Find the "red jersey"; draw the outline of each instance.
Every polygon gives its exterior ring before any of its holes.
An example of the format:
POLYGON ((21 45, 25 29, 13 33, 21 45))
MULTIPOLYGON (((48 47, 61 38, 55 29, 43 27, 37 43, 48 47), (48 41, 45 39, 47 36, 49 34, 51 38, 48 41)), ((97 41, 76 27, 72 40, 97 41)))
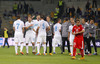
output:
MULTIPOLYGON (((75 35, 75 36, 73 44, 73 47, 76 48, 80 49, 84 49, 84 42, 83 37, 83 33, 82 33, 75 35)), ((72 30, 72 32, 76 32, 74 33, 82 31, 84 28, 83 29, 82 25, 78 25, 80 26, 74 26, 72 30)))
MULTIPOLYGON (((84 28, 83 29, 82 25, 77 26, 75 25, 72 30, 72 32, 76 32, 74 33, 82 31, 84 28)), ((75 37, 82 38, 83 37, 83 33, 75 35, 75 37)))

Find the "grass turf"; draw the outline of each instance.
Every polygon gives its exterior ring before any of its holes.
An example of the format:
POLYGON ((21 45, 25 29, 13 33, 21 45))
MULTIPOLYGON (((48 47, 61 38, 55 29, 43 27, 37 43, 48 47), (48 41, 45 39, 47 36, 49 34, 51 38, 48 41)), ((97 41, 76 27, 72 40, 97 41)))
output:
MULTIPOLYGON (((33 55, 31 51, 33 50, 31 49, 33 48, 29 47, 29 55, 24 54, 24 55, 19 54, 18 56, 16 55, 15 54, 15 50, 13 46, 9 47, 11 48, 4 47, 6 48, 2 48, 1 46, 0 51, 0 64, 100 64, 100 55, 94 56, 96 55, 89 56, 85 55, 85 60, 78 60, 78 58, 82 57, 77 55, 76 57, 77 59, 76 60, 72 60, 71 58, 72 57, 68 55, 67 51, 66 49, 66 53, 62 54, 60 54, 61 52, 60 53, 60 48, 56 48, 56 50, 57 54, 53 54, 53 56, 51 56, 50 57, 49 52, 47 56, 43 56, 43 54, 40 56, 33 55)), ((23 52, 26 53, 25 47, 24 46, 23 52)), ((100 52, 100 48, 98 48, 98 55, 100 52)), ((43 51, 43 49, 41 49, 41 54, 43 51)))

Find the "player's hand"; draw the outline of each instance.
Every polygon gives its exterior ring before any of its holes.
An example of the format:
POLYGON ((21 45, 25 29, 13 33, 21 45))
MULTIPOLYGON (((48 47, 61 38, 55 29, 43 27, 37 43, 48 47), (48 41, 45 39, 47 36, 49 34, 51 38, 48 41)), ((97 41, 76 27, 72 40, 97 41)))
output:
POLYGON ((34 18, 36 16, 31 17, 34 18))
POLYGON ((93 35, 89 34, 90 37, 93 37, 91 36, 93 35))
POLYGON ((79 34, 79 32, 74 33, 77 34, 79 34))

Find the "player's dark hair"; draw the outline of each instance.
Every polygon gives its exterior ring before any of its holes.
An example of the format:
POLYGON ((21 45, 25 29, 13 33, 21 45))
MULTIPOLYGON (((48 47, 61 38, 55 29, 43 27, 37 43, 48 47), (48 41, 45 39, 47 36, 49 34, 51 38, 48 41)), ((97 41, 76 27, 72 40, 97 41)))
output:
POLYGON ((17 16, 17 19, 20 19, 20 16, 17 16))
POLYGON ((40 15, 40 18, 43 19, 44 19, 44 15, 40 15))
POLYGON ((79 21, 80 22, 79 18, 78 20, 77 18, 76 23, 79 21))
POLYGON ((91 18, 90 21, 93 20, 93 21, 95 20, 91 18))
POLYGON ((59 18, 58 17, 57 22, 60 22, 58 21, 62 19, 59 18))
POLYGON ((68 18, 65 18, 65 21, 68 21, 68 18))

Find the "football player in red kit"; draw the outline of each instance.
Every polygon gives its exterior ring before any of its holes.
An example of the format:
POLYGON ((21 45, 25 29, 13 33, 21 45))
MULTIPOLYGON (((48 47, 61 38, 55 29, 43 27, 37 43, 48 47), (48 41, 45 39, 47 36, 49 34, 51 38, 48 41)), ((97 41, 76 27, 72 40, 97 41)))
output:
POLYGON ((73 55, 72 59, 76 59, 75 55, 76 57, 76 48, 80 49, 81 55, 82 57, 79 59, 84 59, 84 49, 83 51, 84 47, 84 43, 83 36, 83 32, 85 31, 81 24, 80 25, 80 20, 76 20, 76 24, 73 28, 72 30, 72 34, 76 36, 75 37, 73 44, 73 55))

